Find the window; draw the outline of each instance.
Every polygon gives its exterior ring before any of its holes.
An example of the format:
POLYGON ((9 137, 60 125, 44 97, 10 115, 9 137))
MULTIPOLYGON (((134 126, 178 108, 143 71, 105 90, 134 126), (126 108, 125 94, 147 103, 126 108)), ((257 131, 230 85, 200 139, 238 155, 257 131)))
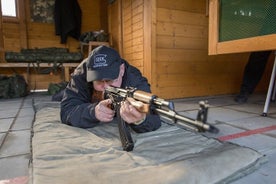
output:
POLYGON ((17 13, 16 8, 17 10, 16 5, 16 1, 18 0, 1 0, 2 16, 15 17, 17 17, 17 13))

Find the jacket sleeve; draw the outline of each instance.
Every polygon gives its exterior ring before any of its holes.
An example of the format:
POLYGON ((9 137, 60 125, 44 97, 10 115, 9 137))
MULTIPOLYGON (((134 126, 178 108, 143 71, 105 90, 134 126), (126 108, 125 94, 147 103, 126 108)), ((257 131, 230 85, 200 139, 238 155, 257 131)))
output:
MULTIPOLYGON (((131 66, 127 66, 130 68, 128 68, 129 72, 127 74, 127 79, 125 84, 123 84, 123 87, 134 87, 137 89, 147 92, 151 93, 150 85, 145 77, 142 76, 141 72, 137 69, 131 66)), ((161 120, 159 116, 159 115, 153 113, 153 112, 148 114, 147 114, 146 118, 144 122, 138 125, 135 125, 131 124, 131 128, 136 132, 139 133, 147 132, 157 130, 161 125, 161 120)))
POLYGON ((96 119, 95 114, 95 109, 96 103, 91 103, 91 93, 86 82, 85 73, 82 71, 77 74, 75 74, 71 76, 71 80, 65 90, 63 98, 61 102, 61 112, 60 110, 61 119, 62 123, 82 128, 90 128, 95 126, 100 122, 96 119))

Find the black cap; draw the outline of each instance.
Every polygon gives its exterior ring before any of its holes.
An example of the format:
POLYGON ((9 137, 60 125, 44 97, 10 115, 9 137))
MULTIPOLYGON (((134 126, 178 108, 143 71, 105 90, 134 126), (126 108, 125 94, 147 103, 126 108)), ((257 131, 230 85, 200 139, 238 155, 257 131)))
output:
POLYGON ((92 51, 88 58, 87 69, 87 82, 89 82, 97 80, 113 80, 117 78, 118 78, 119 73, 120 69, 120 65, 122 64, 122 60, 118 52, 112 48, 105 46, 99 46, 92 51))

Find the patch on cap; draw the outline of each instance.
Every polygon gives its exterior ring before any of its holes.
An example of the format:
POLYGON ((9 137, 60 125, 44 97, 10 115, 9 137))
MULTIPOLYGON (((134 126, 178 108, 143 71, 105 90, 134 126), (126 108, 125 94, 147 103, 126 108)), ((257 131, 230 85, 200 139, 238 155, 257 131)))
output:
POLYGON ((94 56, 94 63, 92 67, 95 68, 101 67, 105 67, 108 66, 107 60, 106 59, 107 55, 105 54, 98 54, 94 56))

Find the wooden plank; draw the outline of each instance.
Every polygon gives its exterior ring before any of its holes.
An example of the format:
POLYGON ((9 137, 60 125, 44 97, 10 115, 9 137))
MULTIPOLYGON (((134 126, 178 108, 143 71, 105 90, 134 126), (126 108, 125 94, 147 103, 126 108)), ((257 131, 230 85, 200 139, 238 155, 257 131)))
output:
POLYGON ((2 30, 4 35, 6 36, 4 37, 14 38, 12 37, 20 38, 19 32, 20 28, 18 23, 5 22, 4 24, 3 22, 3 30, 2 30))
POLYGON ((29 84, 29 86, 30 90, 43 89, 48 89, 50 82, 53 83, 58 83, 62 81, 63 80, 61 76, 62 75, 52 75, 46 74, 44 75, 30 75, 29 84))
POLYGON ((186 86, 186 88, 191 88, 197 91, 197 87, 201 85, 205 88, 207 89, 211 87, 217 87, 221 88, 222 86, 229 85, 233 85, 232 80, 233 82, 234 78, 226 74, 220 76, 220 78, 214 75, 194 75, 188 74, 184 76, 179 74, 173 74, 175 75, 169 74, 171 75, 158 75, 158 82, 159 80, 158 86, 161 87, 166 87, 168 88, 180 86, 186 86), (216 86, 213 85, 216 84, 216 86), (207 85, 204 84, 209 84, 207 85))
POLYGON ((157 54, 156 49, 157 49, 156 38, 157 33, 156 29, 157 21, 157 0, 152 0, 150 5, 144 5, 146 6, 145 10, 145 14, 144 18, 147 20, 145 20, 145 24, 144 31, 145 29, 144 36, 145 34, 144 49, 145 56, 144 61, 144 68, 145 74, 148 78, 153 90, 158 86, 158 83, 156 75, 156 69, 157 63, 156 58, 157 54), (147 19, 148 16, 150 16, 150 19, 147 19))
POLYGON ((143 29, 143 21, 142 23, 141 21, 134 24, 133 22, 132 26, 132 30, 135 31, 141 29, 143 29))
POLYGON ((20 43, 20 47, 23 48, 28 48, 27 32, 26 17, 25 10, 26 10, 25 6, 26 8, 26 4, 25 2, 27 1, 16 1, 19 9, 19 18, 18 16, 19 20, 19 27, 20 43))
MULTIPOLYGON (((124 24, 125 30, 124 28, 123 36, 126 37, 131 37, 132 32, 131 23, 130 21, 128 25, 128 23, 124 24)), ((126 40, 126 38, 123 39, 126 40)))
MULTIPOLYGON (((134 61, 135 60, 143 60, 144 56, 143 58, 143 52, 141 52, 135 51, 132 55, 134 56, 132 57, 134 61)), ((143 66, 143 63, 141 63, 141 66, 143 66)))
POLYGON ((198 38, 192 38, 180 37, 162 36, 157 36, 157 42, 158 48, 171 48, 180 49, 178 48, 187 49, 193 49, 202 50, 206 50, 208 46, 208 42, 206 39, 198 38))
MULTIPOLYGON (((131 59, 131 60, 130 64, 136 67, 143 68, 143 59, 131 59)), ((143 72, 143 70, 139 70, 142 72, 143 72)))
MULTIPOLYGON (((131 52, 130 54, 126 53, 125 54, 124 58, 127 59, 131 64, 132 60, 140 60, 138 59, 143 60, 143 52, 134 52, 136 53, 131 52)), ((142 67, 142 64, 141 65, 142 67)))
POLYGON ((209 28, 208 45, 208 50, 210 55, 212 55, 217 54, 217 50, 218 36, 218 9, 219 5, 218 4, 218 0, 209 0, 209 28))
POLYGON ((186 11, 200 13, 204 13, 205 15, 206 8, 206 4, 205 0, 176 0, 172 1, 164 0, 158 0, 157 3, 157 7, 160 8, 164 8, 176 10, 186 11))
POLYGON ((160 22, 160 20, 157 24, 157 29, 158 35, 175 36, 192 37, 196 37, 207 38, 208 34, 208 30, 206 26, 187 25, 173 23, 167 22, 160 22))
POLYGON ((208 17, 205 16, 205 14, 201 14, 197 13, 187 12, 175 10, 173 10, 162 8, 158 8, 157 11, 157 21, 161 21, 175 23, 187 25, 208 26, 208 17))
MULTIPOLYGON (((276 50, 276 34, 274 34, 272 35, 260 36, 251 38, 243 39, 236 40, 232 41, 221 42, 217 43, 217 50, 216 54, 218 54, 235 53, 248 52, 255 51, 274 50, 276 50)), ((215 54, 215 53, 210 52, 210 54, 215 54)))
POLYGON ((143 52, 144 50, 144 46, 140 44, 134 44, 132 47, 133 50, 137 52, 143 52))
POLYGON ((109 32, 112 33, 112 37, 113 41, 112 47, 118 51, 119 51, 120 55, 123 56, 123 43, 122 45, 123 39, 123 24, 124 20, 122 14, 122 1, 116 1, 109 5, 112 13, 108 15, 109 19, 108 23, 112 25, 110 26, 109 27, 109 32))
MULTIPOLYGON (((239 80, 233 80, 235 79, 230 80, 226 80, 227 82, 222 83, 221 81, 217 81, 215 78, 214 81, 211 86, 205 87, 207 86, 202 85, 205 81, 201 83, 195 83, 194 85, 190 86, 183 85, 170 87, 169 88, 165 86, 161 87, 159 87, 152 92, 160 97, 167 99, 173 99, 189 97, 200 96, 207 96, 217 94, 224 94, 235 93, 235 90, 234 90, 237 86, 238 85, 234 86, 230 84, 238 84, 239 80)), ((214 80, 209 79, 212 81, 214 80)))
MULTIPOLYGON (((144 6, 142 3, 141 5, 135 8, 132 8, 132 14, 134 15, 142 13, 143 15, 144 9, 143 10, 144 6)), ((145 1, 144 3, 146 3, 145 1)), ((141 0, 141 2, 142 2, 142 1, 141 0)))
POLYGON ((185 76, 186 75, 214 75, 219 77, 222 75, 226 74, 230 76, 240 75, 242 72, 243 67, 245 62, 240 62, 234 65, 233 66, 233 61, 224 62, 220 61, 196 61, 184 60, 181 62, 172 60, 170 61, 163 61, 158 62, 157 71, 156 73, 162 75, 164 74, 169 75, 173 75, 177 74, 185 76), (239 65, 241 70, 235 70, 239 65), (213 66, 215 65, 216 67, 213 66))
POLYGON ((131 4, 132 8, 132 9, 136 9, 142 6, 143 6, 144 1, 142 0, 143 1, 139 0, 132 0, 131 2, 132 6, 131 4))
POLYGON ((175 28, 173 23, 171 22, 158 21, 157 23, 156 30, 158 34, 159 35, 170 36, 174 36, 175 32, 175 28))
POLYGON ((143 45, 144 41, 143 37, 136 37, 138 38, 133 38, 132 43, 138 45, 140 44, 143 45))
POLYGON ((132 16, 132 24, 139 23, 137 22, 142 22, 143 20, 143 13, 142 15, 143 12, 139 13, 138 13, 132 16))
POLYGON ((132 32, 133 35, 133 38, 142 37, 144 36, 144 29, 140 28, 142 29, 133 30, 133 34, 132 32))
MULTIPOLYGON (((0 20, 0 62, 4 61, 4 40, 2 35, 1 37, 2 34, 3 36, 3 31, 2 18, 2 13, 0 13, 0 18, 1 22, 0 20)), ((1 6, 1 2, 0 5, 0 10, 2 10, 1 6)))
POLYGON ((158 62, 161 61, 167 61, 167 62, 171 61, 178 62, 182 62, 186 60, 193 62, 203 62, 207 61, 208 57, 207 50, 189 50, 177 49, 173 49, 159 48, 155 51, 157 51, 156 58, 158 62))
POLYGON ((123 46, 124 48, 128 48, 132 47, 132 42, 133 44, 131 37, 129 36, 127 40, 124 41, 124 45, 123 46))
POLYGON ((28 39, 38 39, 36 38, 43 39, 50 39, 59 38, 55 33, 55 28, 53 24, 46 24, 35 22, 29 25, 28 35, 28 39), (47 32, 47 34, 42 34, 40 33, 45 33, 43 32, 47 32))
MULTIPOLYGON (((82 32, 94 31, 97 30, 104 29, 108 26, 106 25, 105 24, 103 28, 102 26, 101 19, 101 13, 106 13, 107 9, 103 9, 100 4, 102 3, 101 0, 95 0, 91 1, 87 0, 79 0, 78 2, 80 7, 82 11, 82 23, 81 28, 82 32)), ((105 31, 107 31, 106 29, 105 31)))
POLYGON ((132 1, 127 0, 123 0, 122 6, 123 4, 123 10, 125 10, 129 9, 130 10, 131 9, 132 1))
POLYGON ((20 49, 21 49, 19 44, 18 43, 18 39, 10 39, 6 38, 5 40, 4 38, 5 51, 20 51, 20 49))
POLYGON ((130 19, 132 18, 131 9, 130 8, 126 8, 123 12, 124 21, 132 20, 130 19))

